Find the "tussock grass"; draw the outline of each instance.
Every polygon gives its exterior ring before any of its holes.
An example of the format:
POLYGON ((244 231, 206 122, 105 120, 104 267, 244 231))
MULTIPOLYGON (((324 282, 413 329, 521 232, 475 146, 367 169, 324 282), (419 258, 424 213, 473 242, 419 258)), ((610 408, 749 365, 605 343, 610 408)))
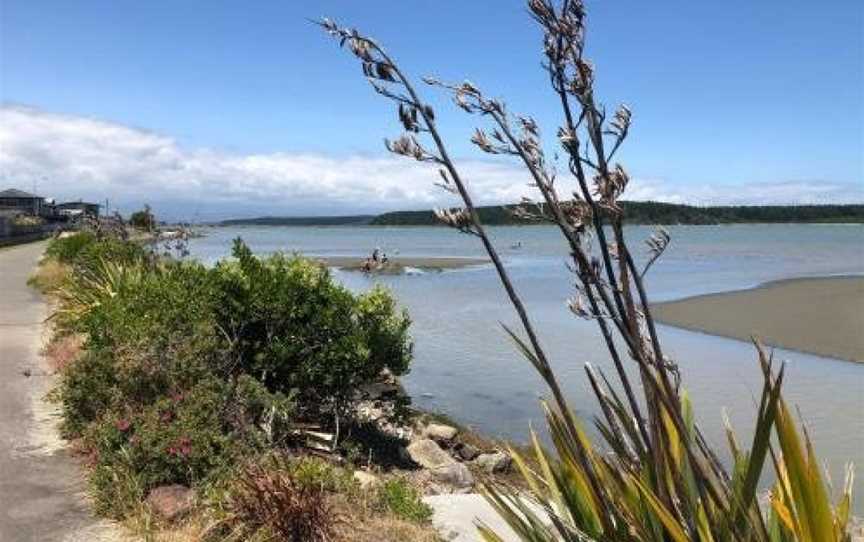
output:
POLYGON ((39 265, 34 273, 28 280, 28 285, 38 290, 44 294, 50 294, 55 292, 63 285, 67 278, 69 273, 69 268, 64 264, 54 259, 44 259, 39 265))

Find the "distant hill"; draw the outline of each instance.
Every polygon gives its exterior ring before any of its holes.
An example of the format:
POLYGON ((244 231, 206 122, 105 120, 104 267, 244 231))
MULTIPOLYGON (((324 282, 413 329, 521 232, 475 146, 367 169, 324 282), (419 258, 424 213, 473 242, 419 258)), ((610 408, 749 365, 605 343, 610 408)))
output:
POLYGON ((324 226, 347 225, 365 225, 370 224, 375 217, 374 215, 355 215, 351 216, 328 216, 306 217, 273 217, 275 216, 238 219, 232 219, 221 221, 218 225, 225 226, 254 225, 259 226, 324 226))
MULTIPOLYGON (((864 204, 836 205, 762 206, 714 206, 704 207, 647 201, 643 202, 625 201, 626 222, 633 224, 659 224, 663 225, 684 224, 698 225, 703 224, 751 223, 864 223, 864 204)), ((273 216, 223 220, 218 225, 225 226, 328 226, 351 225, 394 226, 441 226, 431 210, 389 212, 379 215, 288 217, 273 216)), ((493 225, 530 225, 535 223, 518 219, 512 215, 511 209, 515 206, 479 206, 478 211, 484 224, 493 225)))
MULTIPOLYGON (((633 224, 659 224, 663 225, 684 224, 770 223, 864 223, 864 204, 838 205, 753 206, 717 206, 703 207, 647 201, 643 202, 626 201, 622 203, 625 211, 626 221, 633 224)), ((440 225, 431 210, 422 211, 401 211, 385 213, 377 216, 371 221, 371 225, 440 225)), ((520 225, 533 224, 514 217, 510 210, 514 206, 485 206, 477 209, 483 223, 490 225, 520 225)))

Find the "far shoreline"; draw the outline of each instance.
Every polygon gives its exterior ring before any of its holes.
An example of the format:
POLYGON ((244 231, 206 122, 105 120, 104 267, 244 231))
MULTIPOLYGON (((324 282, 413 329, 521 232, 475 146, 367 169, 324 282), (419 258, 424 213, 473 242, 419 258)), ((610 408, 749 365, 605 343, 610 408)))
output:
POLYGON ((749 342, 754 335, 770 346, 838 360, 864 363, 864 275, 845 274, 811 277, 794 277, 765 282, 750 288, 703 294, 652 304, 652 313, 659 323, 679 328, 749 342))

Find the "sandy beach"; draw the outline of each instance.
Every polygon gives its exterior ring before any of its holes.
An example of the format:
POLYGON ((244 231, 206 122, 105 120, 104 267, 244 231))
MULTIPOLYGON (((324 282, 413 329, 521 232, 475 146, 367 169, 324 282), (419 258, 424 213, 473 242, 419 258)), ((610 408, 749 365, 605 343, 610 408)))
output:
MULTIPOLYGON (((426 270, 440 270, 461 268, 488 263, 488 259, 480 258, 436 257, 407 257, 397 256, 389 259, 387 264, 376 272, 393 273, 401 273, 407 266, 426 270)), ((350 270, 360 271, 365 260, 358 257, 315 257, 315 259, 324 262, 327 266, 350 270)))
POLYGON ((793 279, 771 282, 752 289, 699 296, 658 304, 653 307, 655 317, 661 322, 679 327, 748 341, 753 334, 769 345, 845 360, 864 362, 864 277, 826 277, 793 279))

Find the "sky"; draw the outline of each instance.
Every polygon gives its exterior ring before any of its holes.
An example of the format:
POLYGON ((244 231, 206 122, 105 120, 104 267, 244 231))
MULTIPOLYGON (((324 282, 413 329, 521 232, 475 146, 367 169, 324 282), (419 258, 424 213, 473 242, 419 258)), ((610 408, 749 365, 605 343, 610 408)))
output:
MULTIPOLYGON (((388 154, 381 141, 400 135, 393 105, 371 91, 354 59, 308 21, 325 15, 375 37, 412 76, 434 75, 449 81, 469 80, 506 101, 511 111, 536 117, 551 150, 560 115, 541 67, 541 38, 521 0, 316 1, 128 0, 0 0, 0 188, 16 187, 59 199, 107 200, 125 213, 148 203, 167 218, 204 220, 240 216, 349 214, 455 205, 454 197, 435 187, 435 170, 388 154)), ((618 157, 633 178, 626 197, 698 204, 740 204, 864 202, 864 4, 859 0, 825 2, 732 0, 727 2, 589 0, 588 55, 596 67, 597 94, 610 109, 624 102, 635 111, 630 137, 618 157)), ((467 116, 433 88, 422 91, 436 109, 439 125, 480 203, 512 202, 532 193, 525 172, 509 159, 490 160, 467 141, 481 119, 467 116)))

